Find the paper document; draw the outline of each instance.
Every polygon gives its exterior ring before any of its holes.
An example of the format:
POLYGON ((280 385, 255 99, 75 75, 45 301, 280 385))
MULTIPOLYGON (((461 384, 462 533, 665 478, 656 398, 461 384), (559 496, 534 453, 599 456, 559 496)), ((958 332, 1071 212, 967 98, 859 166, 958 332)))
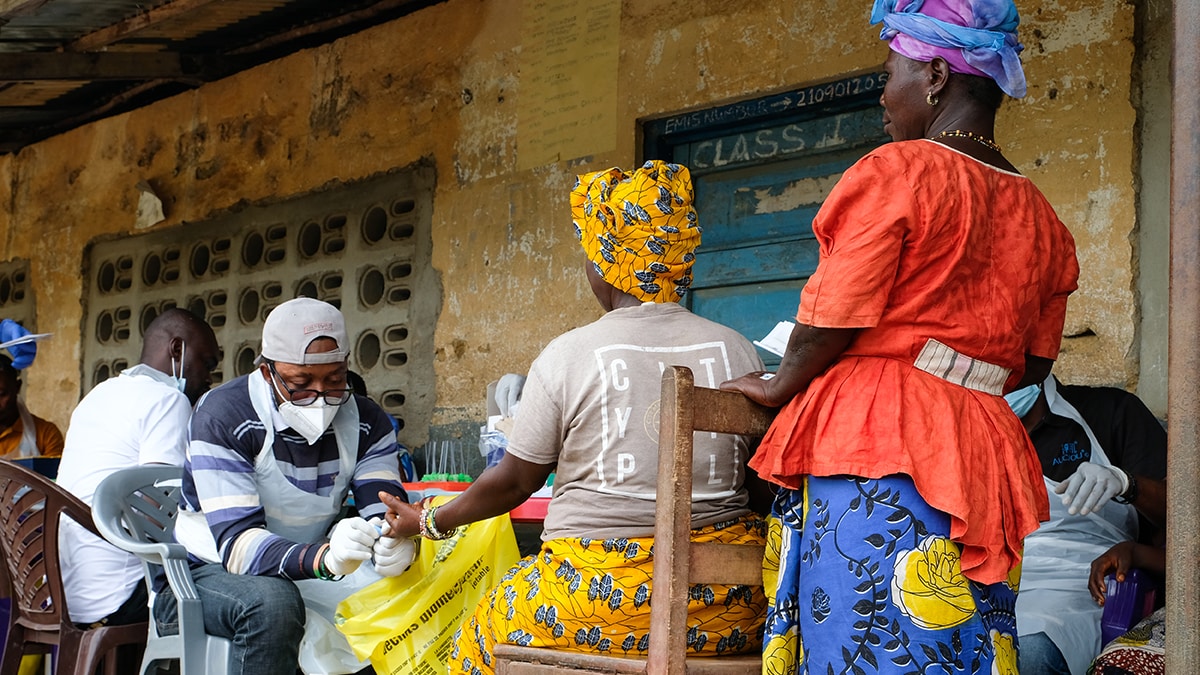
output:
POLYGON ((45 333, 41 334, 29 334, 1 343, 0 344, 0 349, 5 349, 16 345, 40 341, 50 336, 50 333, 45 333))
POLYGON ((782 357, 786 350, 791 333, 795 325, 793 321, 780 321, 776 325, 768 334, 760 340, 753 341, 753 344, 771 353, 782 357))

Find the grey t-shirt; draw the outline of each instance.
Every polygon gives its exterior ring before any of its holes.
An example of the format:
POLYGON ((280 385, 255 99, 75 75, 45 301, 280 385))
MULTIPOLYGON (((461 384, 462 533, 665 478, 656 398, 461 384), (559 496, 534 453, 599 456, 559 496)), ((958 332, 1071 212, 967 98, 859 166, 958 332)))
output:
MULTIPOLYGON (((722 382, 763 367, 752 344, 732 329, 697 316, 675 303, 649 303, 611 311, 595 322, 566 333, 552 341, 531 365, 507 450, 520 459, 539 464, 557 464, 554 491, 545 522, 543 540, 567 537, 596 539, 653 535, 658 453, 658 427, 661 374, 668 365, 682 365, 692 368, 697 386, 716 387, 722 382)), ((699 432, 694 442, 693 528, 707 525, 748 513, 744 483, 748 450, 745 438, 699 432)))

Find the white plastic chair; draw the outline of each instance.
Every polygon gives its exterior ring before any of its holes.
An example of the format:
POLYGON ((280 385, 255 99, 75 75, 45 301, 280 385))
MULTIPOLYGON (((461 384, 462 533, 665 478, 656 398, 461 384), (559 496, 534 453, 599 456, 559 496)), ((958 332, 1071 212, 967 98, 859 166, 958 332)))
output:
POLYGON ((185 548, 174 541, 173 535, 181 488, 182 467, 153 465, 135 467, 119 471, 105 478, 96 490, 93 506, 93 517, 97 528, 104 538, 114 545, 137 556, 143 561, 146 583, 152 588, 152 565, 162 566, 177 601, 179 634, 166 636, 160 635, 154 620, 150 619, 147 644, 140 672, 144 675, 159 661, 179 659, 181 675, 225 675, 228 671, 230 640, 206 634, 200 600, 190 572, 185 548))

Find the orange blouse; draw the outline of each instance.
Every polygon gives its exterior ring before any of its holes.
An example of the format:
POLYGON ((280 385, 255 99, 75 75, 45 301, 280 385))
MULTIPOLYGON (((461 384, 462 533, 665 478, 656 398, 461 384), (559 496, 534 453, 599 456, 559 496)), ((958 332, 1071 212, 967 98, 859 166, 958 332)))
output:
POLYGON ((820 265, 803 290, 797 321, 816 327, 862 329, 845 352, 782 410, 750 463, 765 479, 798 490, 804 475, 850 475, 875 478, 898 473, 910 475, 926 502, 951 516, 951 537, 962 546, 962 570, 967 577, 986 584, 1001 581, 1019 563, 1023 538, 1048 516, 1048 504, 1037 456, 1020 422, 1001 397, 1022 378, 1026 354, 1056 359, 1069 295, 1076 287, 1078 272, 1073 239, 1039 190, 1025 177, 999 170, 932 141, 893 142, 873 151, 844 173, 812 223, 821 252, 820 265))

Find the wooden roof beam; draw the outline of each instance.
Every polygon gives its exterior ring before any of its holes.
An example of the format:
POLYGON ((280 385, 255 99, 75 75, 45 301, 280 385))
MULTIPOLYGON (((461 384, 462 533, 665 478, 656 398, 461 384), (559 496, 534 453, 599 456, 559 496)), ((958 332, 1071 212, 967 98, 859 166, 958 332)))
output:
POLYGON ((305 24, 284 32, 271 35, 256 43, 237 48, 227 53, 234 55, 250 54, 284 44, 294 40, 329 31, 360 21, 368 21, 380 14, 408 5, 414 5, 414 11, 424 5, 419 5, 413 0, 378 0, 374 4, 350 12, 346 12, 321 21, 305 24))
POLYGON ((6 23, 10 19, 15 16, 33 11, 50 1, 48 0, 0 0, 0 24, 6 23))
POLYGON ((86 53, 40 52, 0 53, 0 82, 63 80, 93 81, 98 80, 148 80, 153 79, 191 81, 205 81, 205 73, 217 72, 213 60, 167 52, 143 53, 102 52, 86 53))
POLYGON ((147 10, 141 13, 83 36, 65 45, 64 50, 70 52, 89 52, 120 41, 140 31, 202 8, 217 0, 175 0, 147 10))

